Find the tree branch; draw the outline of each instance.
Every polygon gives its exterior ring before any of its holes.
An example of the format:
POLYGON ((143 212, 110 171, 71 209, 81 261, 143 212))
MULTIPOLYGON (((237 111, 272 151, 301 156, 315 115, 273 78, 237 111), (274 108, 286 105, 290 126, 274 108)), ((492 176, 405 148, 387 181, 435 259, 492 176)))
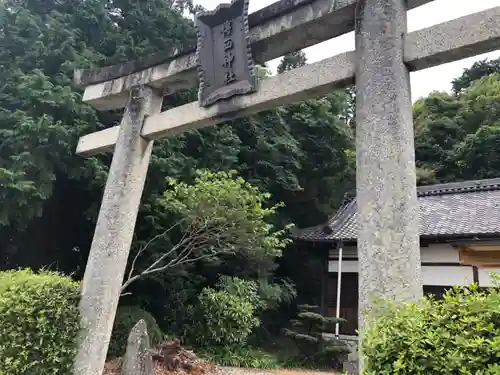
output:
POLYGON ((175 224, 163 232, 155 236, 144 245, 138 252, 134 258, 129 272, 127 281, 131 279, 134 271, 136 262, 139 257, 149 246, 152 243, 158 239, 166 235, 167 234, 176 227, 180 225, 185 219, 181 219, 175 224))
POLYGON ((134 282, 141 278, 151 274, 161 272, 173 267, 194 262, 216 256, 228 252, 223 250, 225 246, 223 240, 229 239, 228 230, 231 226, 230 224, 225 224, 218 226, 210 226, 207 221, 201 222, 195 219, 187 228, 179 242, 168 251, 163 254, 144 270, 140 274, 133 275, 137 260, 153 242, 164 236, 181 223, 180 221, 170 228, 163 232, 157 235, 147 242, 145 246, 141 248, 134 258, 127 279, 123 284, 121 290, 123 296, 123 291, 134 282), (216 243, 214 248, 220 248, 219 252, 211 250, 209 254, 204 254, 190 259, 189 257, 197 250, 206 246, 213 239, 216 243), (163 265, 161 265, 167 257, 180 250, 170 261, 163 265))

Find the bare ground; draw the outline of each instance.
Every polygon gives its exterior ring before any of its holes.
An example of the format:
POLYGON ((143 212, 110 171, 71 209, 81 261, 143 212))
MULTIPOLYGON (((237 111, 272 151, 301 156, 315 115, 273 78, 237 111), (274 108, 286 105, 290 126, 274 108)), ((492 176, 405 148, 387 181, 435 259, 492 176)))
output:
MULTIPOLYGON (((334 375, 334 372, 327 372, 295 369, 251 369, 245 368, 223 367, 217 367, 213 366, 206 369, 208 371, 204 374, 219 375, 334 375)), ((121 364, 119 359, 106 364, 106 367, 103 375, 120 375, 120 370, 121 364)), ((183 371, 169 371, 158 364, 156 364, 155 375, 192 375, 194 374, 183 371)))
POLYGON ((294 369, 256 369, 234 368, 225 367, 217 369, 216 375, 333 375, 333 372, 325 372, 308 370, 294 369))

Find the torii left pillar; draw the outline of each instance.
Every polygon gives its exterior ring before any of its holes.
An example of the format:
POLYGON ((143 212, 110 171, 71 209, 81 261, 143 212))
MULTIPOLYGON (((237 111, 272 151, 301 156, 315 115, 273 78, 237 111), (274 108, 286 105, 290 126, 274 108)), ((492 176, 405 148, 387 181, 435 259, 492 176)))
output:
POLYGON ((153 142, 142 138, 141 133, 145 117, 161 112, 162 97, 148 86, 133 87, 122 119, 100 210, 82 285, 80 308, 82 328, 74 369, 74 375, 97 375, 103 372, 118 303, 140 203, 153 146, 153 142))

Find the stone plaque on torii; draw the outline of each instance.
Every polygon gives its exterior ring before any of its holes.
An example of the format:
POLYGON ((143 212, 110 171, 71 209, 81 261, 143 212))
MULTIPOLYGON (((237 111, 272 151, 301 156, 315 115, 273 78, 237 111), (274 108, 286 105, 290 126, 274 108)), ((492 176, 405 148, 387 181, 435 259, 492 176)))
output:
MULTIPOLYGON (((205 46, 198 47, 199 59, 195 51, 184 51, 173 56, 170 52, 160 53, 118 66, 75 72, 75 86, 86 89, 82 99, 100 110, 125 108, 122 124, 81 137, 76 153, 85 156, 114 151, 83 282, 80 307, 82 315, 82 338, 75 364, 75 375, 94 375, 102 373, 154 140, 211 125, 320 95, 356 82, 356 124, 359 276, 360 282, 360 327, 362 331, 364 309, 369 308, 371 292, 378 292, 381 297, 410 301, 421 295, 417 200, 409 72, 500 49, 500 6, 410 33, 406 29, 406 11, 433 0, 281 0, 248 16, 248 44, 254 61, 262 63, 352 31, 355 25, 356 49, 257 82, 253 81, 250 63, 243 71, 244 55, 239 62, 236 53, 242 53, 244 44, 234 45, 234 61, 224 46, 225 40, 217 40, 212 51, 218 62, 212 65, 217 73, 204 63, 205 46), (208 71, 200 91, 200 100, 161 112, 162 95, 197 86, 198 68, 208 71)), ((200 30, 206 26, 213 34, 229 30, 226 20, 233 20, 231 27, 242 24, 236 20, 247 1, 237 0, 219 9, 236 9, 234 14, 216 25, 208 15, 200 15, 197 21, 200 30)))
POLYGON ((195 23, 197 30, 197 48, 196 52, 198 63, 199 87, 199 101, 201 106, 207 107, 221 100, 228 99, 236 95, 248 94, 256 91, 256 80, 253 61, 249 39, 248 12, 249 0, 234 0, 229 4, 223 4, 213 11, 206 11, 196 15, 195 23))

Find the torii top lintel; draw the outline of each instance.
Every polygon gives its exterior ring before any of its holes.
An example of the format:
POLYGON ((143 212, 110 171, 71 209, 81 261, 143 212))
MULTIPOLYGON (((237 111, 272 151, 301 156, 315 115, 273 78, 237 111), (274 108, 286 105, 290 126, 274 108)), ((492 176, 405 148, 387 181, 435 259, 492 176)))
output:
MULTIPOLYGON (((255 62, 260 64, 289 53, 353 31, 355 8, 358 0, 280 0, 248 16, 252 56, 255 62)), ((187 46, 184 51, 166 50, 122 64, 92 69, 76 69, 74 75, 74 85, 78 88, 93 87, 93 91, 84 97, 85 101, 101 110, 114 109, 124 106, 126 100, 119 96, 133 85, 139 83, 162 89, 168 88, 168 93, 182 89, 195 87, 197 83, 197 62, 195 54, 195 46, 187 46), (99 85, 107 85, 100 87, 95 87, 99 85)), ((408 0, 408 9, 412 9, 435 0, 408 0)))
MULTIPOLYGON (((129 62, 100 68, 84 69, 79 69, 75 70, 74 81, 74 86, 80 88, 118 78, 161 64, 195 53, 196 49, 196 45, 190 45, 179 51, 170 49, 161 51, 129 62)), ((271 20, 291 12, 295 9, 312 3, 316 0, 280 0, 272 4, 248 15, 248 22, 250 27, 261 25, 271 20)))

